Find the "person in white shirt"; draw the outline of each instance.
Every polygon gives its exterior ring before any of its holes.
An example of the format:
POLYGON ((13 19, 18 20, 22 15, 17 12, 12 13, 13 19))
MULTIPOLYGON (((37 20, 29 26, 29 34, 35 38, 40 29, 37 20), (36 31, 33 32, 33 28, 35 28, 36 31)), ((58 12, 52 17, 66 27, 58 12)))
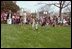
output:
POLYGON ((12 24, 12 14, 10 9, 9 12, 7 16, 7 24, 12 24))

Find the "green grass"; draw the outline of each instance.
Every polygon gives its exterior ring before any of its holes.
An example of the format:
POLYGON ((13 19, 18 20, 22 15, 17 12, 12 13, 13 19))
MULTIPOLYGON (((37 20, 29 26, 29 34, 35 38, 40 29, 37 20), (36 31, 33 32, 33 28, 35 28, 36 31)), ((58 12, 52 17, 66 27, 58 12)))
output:
POLYGON ((39 26, 38 30, 34 30, 31 26, 32 25, 19 25, 15 24, 14 26, 14 24, 10 25, 6 24, 1 24, 1 47, 4 48, 71 48, 71 27, 70 26, 62 27, 64 26, 58 27, 60 26, 55 27, 49 26, 45 26, 43 27, 39 26))

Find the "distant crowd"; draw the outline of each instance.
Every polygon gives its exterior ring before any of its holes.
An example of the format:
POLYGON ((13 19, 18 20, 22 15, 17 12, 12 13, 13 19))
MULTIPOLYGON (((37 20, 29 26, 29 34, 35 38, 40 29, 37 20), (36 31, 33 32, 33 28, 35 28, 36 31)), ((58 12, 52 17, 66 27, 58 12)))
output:
POLYGON ((12 20, 11 24, 17 24, 21 23, 24 24, 22 23, 28 24, 32 24, 35 19, 35 22, 38 22, 41 26, 50 25, 54 25, 52 26, 57 25, 62 25, 60 24, 67 25, 71 25, 71 18, 66 16, 62 17, 64 18, 62 20, 60 16, 55 16, 55 15, 51 17, 52 16, 40 16, 37 20, 37 18, 32 16, 28 17, 26 17, 26 22, 24 22, 24 20, 25 16, 22 16, 18 13, 5 12, 1 12, 1 23, 7 24, 7 19, 10 19, 11 17, 11 22, 12 20), (33 21, 33 19, 34 19, 34 20, 33 21))

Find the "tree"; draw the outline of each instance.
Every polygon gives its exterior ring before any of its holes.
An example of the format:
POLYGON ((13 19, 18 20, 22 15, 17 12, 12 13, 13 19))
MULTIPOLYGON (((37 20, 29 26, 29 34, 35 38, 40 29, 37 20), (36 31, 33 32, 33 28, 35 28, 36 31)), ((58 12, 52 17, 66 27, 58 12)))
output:
POLYGON ((10 11, 15 12, 19 10, 20 8, 15 4, 11 1, 1 1, 1 11, 5 11, 12 10, 10 11))
POLYGON ((65 1, 59 1, 59 6, 55 4, 54 5, 59 8, 59 14, 61 22, 63 18, 61 15, 62 11, 62 9, 67 7, 72 4, 71 3, 70 0, 68 3, 65 1), (66 2, 67 4, 65 4, 66 2))
POLYGON ((70 5, 71 5, 71 1, 57 1, 58 2, 54 1, 54 3, 53 2, 48 4, 46 3, 38 3, 39 4, 53 5, 59 8, 59 16, 60 16, 60 19, 62 21, 63 17, 61 16, 62 10, 70 5), (55 3, 56 2, 56 3, 55 3))

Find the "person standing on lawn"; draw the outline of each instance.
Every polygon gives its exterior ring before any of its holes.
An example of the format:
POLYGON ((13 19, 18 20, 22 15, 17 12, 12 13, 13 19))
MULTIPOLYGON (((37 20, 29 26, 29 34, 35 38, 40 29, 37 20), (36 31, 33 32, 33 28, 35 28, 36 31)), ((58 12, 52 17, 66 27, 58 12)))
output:
POLYGON ((7 16, 7 24, 12 24, 12 13, 10 9, 9 12, 7 16))

